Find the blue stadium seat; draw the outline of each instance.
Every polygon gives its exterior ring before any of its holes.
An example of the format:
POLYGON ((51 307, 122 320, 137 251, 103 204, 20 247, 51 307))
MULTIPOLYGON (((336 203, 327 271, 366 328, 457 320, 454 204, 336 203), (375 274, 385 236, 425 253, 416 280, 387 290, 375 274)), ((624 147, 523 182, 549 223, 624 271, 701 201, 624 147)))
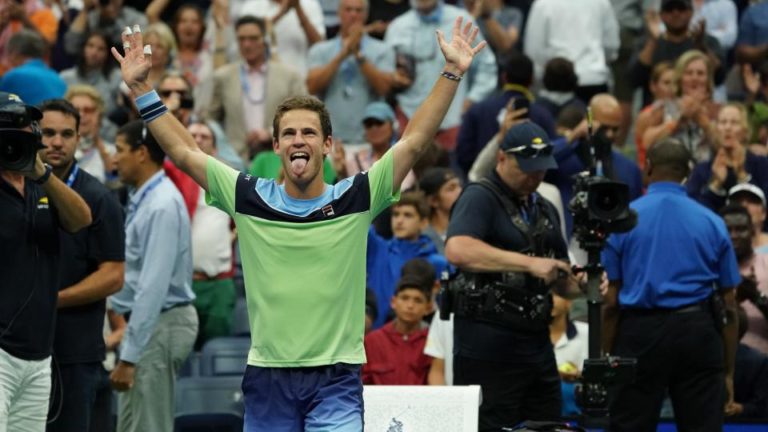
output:
POLYGON ((222 337, 212 339, 205 343, 201 352, 200 372, 201 376, 235 376, 242 377, 245 371, 250 343, 250 337, 222 337))
POLYGON ((234 307, 232 329, 232 336, 245 336, 250 337, 250 325, 247 308, 247 303, 245 298, 238 298, 234 307))
POLYGON ((192 351, 189 355, 187 359, 183 364, 177 373, 177 377, 181 378, 182 377, 200 376, 200 371, 201 353, 192 351))
POLYGON ((241 387, 241 377, 186 377, 177 380, 176 387, 175 432, 201 432, 205 431, 228 432, 239 432, 243 430, 244 405, 241 387))

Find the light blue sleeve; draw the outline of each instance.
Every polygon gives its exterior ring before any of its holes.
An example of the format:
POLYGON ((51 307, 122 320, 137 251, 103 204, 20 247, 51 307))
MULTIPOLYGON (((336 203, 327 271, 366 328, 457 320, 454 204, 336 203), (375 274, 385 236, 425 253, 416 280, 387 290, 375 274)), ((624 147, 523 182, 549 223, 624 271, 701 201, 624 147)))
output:
POLYGON ((393 48, 389 46, 385 45, 381 45, 379 51, 373 61, 377 69, 383 72, 394 72, 396 65, 395 53, 393 48))
POLYGON ((469 74, 470 80, 467 98, 475 102, 481 101, 495 91, 497 84, 498 71, 495 56, 490 48, 488 47, 479 52, 473 61, 469 74))
POLYGON ((135 364, 140 358, 150 338, 155 327, 170 286, 176 258, 180 244, 181 230, 189 225, 183 224, 177 210, 170 206, 153 209, 145 224, 142 235, 146 240, 146 247, 130 318, 120 351, 120 359, 135 364))

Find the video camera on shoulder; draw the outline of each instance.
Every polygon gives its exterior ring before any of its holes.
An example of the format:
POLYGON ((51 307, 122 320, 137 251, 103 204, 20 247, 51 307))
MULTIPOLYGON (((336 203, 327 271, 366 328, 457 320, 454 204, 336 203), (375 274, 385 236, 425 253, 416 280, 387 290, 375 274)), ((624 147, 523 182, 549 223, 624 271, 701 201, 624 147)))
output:
POLYGON ((40 138, 39 128, 36 122, 42 118, 42 113, 35 107, 26 105, 15 95, 8 93, 0 92, 0 168, 10 171, 25 172, 33 170, 37 152, 44 147, 40 138), (31 126, 31 131, 23 129, 31 126))

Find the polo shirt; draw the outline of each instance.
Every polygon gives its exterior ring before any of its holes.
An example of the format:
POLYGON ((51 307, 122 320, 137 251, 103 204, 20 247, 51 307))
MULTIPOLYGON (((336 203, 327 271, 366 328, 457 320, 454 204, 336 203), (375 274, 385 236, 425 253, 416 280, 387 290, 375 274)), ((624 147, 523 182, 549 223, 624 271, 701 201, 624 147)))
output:
MULTIPOLYGON (((71 183, 70 187, 80 195, 90 207, 93 221, 91 225, 73 234, 60 230, 61 256, 60 291, 78 283, 97 270, 101 263, 107 261, 124 261, 125 253, 125 237, 123 209, 115 197, 98 179, 74 165, 64 178, 64 182, 71 183)), ((103 361, 105 354, 103 328, 106 301, 103 299, 92 303, 59 309, 56 324, 54 346, 57 361, 62 364, 97 362, 103 361)))
POLYGON ((620 307, 648 309, 659 308, 679 308, 705 300, 718 288, 734 288, 740 281, 739 269, 726 225, 719 216, 687 196, 683 185, 671 182, 657 182, 651 184, 646 195, 632 202, 630 206, 638 212, 638 225, 629 232, 611 234, 602 253, 602 261, 610 281, 622 280, 619 296, 620 307))
MULTIPOLYGON (((525 332, 513 330, 502 326, 456 316, 454 322, 454 333, 455 337, 454 354, 474 359, 507 362, 535 363, 550 360, 553 356, 551 343, 547 329, 537 332, 525 332)), ((530 244, 527 237, 512 223, 508 214, 493 192, 482 186, 475 184, 468 184, 453 207, 447 234, 448 239, 455 236, 468 236, 482 241, 493 247, 508 251, 519 252, 526 250, 530 244)), ((533 224, 539 217, 547 217, 553 226, 552 231, 542 236, 542 242, 551 248, 554 258, 567 259, 567 247, 561 233, 559 218, 553 205, 537 194, 533 194, 531 199, 543 200, 546 214, 542 215, 530 210, 528 217, 533 224)), ((494 170, 490 177, 512 200, 518 200, 494 170)))
POLYGON ((312 199, 295 199, 287 194, 284 187, 271 180, 240 173, 212 157, 208 158, 207 169, 208 191, 206 195, 207 203, 224 211, 234 219, 238 234, 251 332, 251 346, 248 357, 248 365, 267 367, 305 367, 329 365, 337 363, 360 364, 365 362, 363 343, 365 299, 367 232, 374 217, 399 198, 399 192, 393 193, 393 152, 389 151, 367 171, 326 187, 321 195, 312 199))
MULTIPOLYGON (((365 142, 362 122, 367 104, 383 99, 373 89, 368 82, 354 56, 348 56, 342 62, 325 90, 319 95, 326 105, 330 113, 333 126, 333 137, 340 140, 346 144, 359 143, 365 142)), ((360 50, 366 61, 371 63, 377 70, 386 73, 392 73, 395 69, 395 53, 392 49, 379 40, 364 35, 360 42, 360 50)), ((309 69, 324 67, 338 55, 342 47, 341 37, 337 37, 330 40, 317 43, 310 48, 308 60, 309 69)))
POLYGON ((24 196, 22 197, 14 187, 0 177, 0 300, 0 348, 15 357, 25 360, 43 360, 51 354, 59 277, 59 244, 58 229, 59 225, 57 213, 42 188, 30 181, 24 180, 24 196))

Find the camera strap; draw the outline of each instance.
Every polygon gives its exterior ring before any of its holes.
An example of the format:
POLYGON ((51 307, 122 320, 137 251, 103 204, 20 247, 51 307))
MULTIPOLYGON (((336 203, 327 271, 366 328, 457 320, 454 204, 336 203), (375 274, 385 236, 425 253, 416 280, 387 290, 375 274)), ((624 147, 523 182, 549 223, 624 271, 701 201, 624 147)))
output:
POLYGON ((491 191, 497 198, 504 208, 514 226, 525 236, 529 243, 527 248, 520 252, 533 252, 535 256, 544 256, 546 252, 544 248, 543 234, 555 227, 547 216, 547 212, 544 205, 541 200, 537 200, 533 203, 536 208, 536 215, 535 220, 528 224, 523 218, 518 205, 494 182, 487 178, 483 178, 475 183, 491 191), (530 229, 533 224, 533 230, 530 229))

